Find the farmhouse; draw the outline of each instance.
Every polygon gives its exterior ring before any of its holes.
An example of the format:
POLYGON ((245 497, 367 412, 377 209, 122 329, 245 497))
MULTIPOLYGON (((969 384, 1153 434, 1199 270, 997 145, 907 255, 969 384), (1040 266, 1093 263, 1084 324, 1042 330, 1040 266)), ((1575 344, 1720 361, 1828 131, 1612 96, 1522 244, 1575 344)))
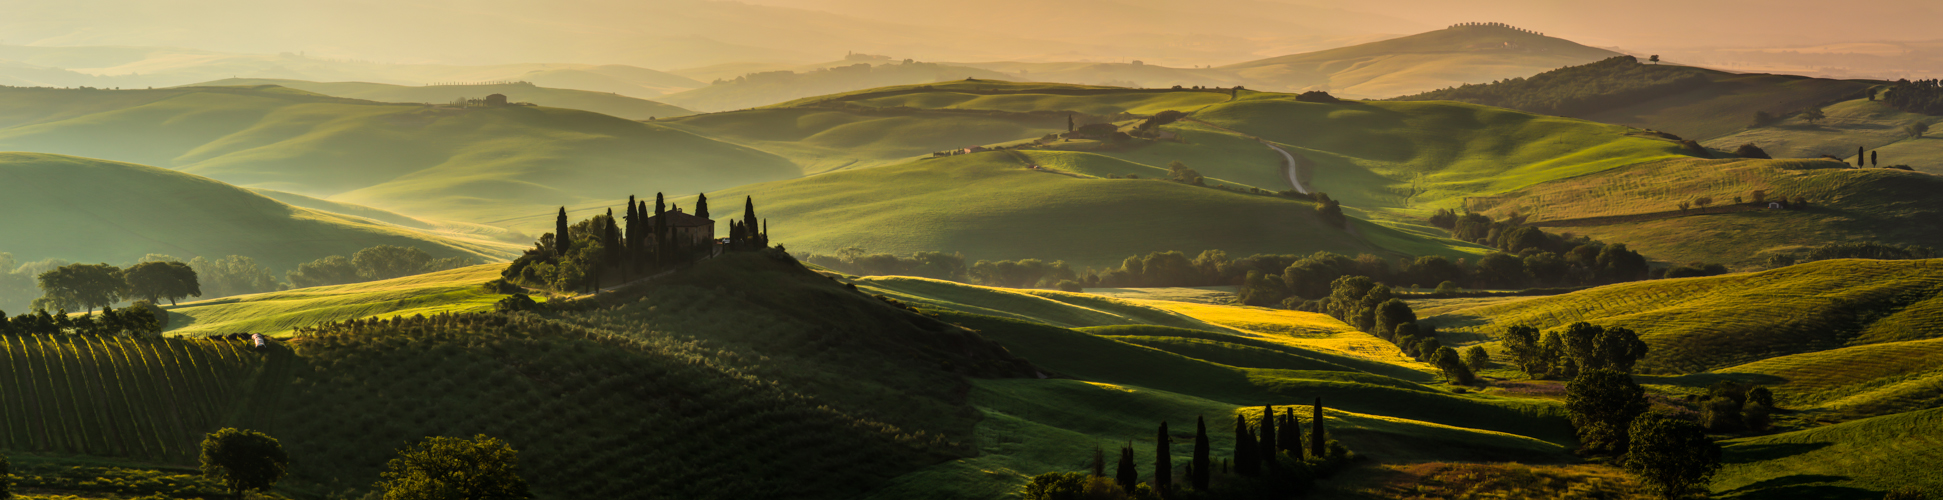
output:
POLYGON ((508 105, 508 99, 506 95, 494 93, 485 97, 484 102, 484 106, 504 106, 508 105))
POLYGON ((699 248, 715 241, 715 224, 713 220, 684 212, 677 206, 659 216, 652 216, 647 218, 648 227, 653 227, 657 224, 665 224, 672 229, 676 241, 691 248, 699 248))

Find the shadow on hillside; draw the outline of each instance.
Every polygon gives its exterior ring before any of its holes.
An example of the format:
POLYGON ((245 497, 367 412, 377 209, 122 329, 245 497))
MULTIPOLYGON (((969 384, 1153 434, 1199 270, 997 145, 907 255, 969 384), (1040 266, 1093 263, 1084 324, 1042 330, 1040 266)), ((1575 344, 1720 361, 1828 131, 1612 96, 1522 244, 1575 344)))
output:
POLYGON ((1826 500, 1846 500, 1879 499, 1883 496, 1882 492, 1854 487, 1833 485, 1828 483, 1847 480, 1848 476, 1797 474, 1763 481, 1720 493, 1719 497, 1749 500, 1813 499, 1826 500))
POLYGON ((1833 444, 1822 442, 1820 443, 1785 443, 1737 446, 1730 449, 1723 458, 1723 463, 1732 464, 1751 463, 1785 458, 1821 449, 1833 444))
POLYGON ((1642 384, 1660 384, 1694 388, 1707 388, 1721 381, 1733 381, 1746 385, 1769 386, 1785 384, 1789 379, 1769 374, 1749 373, 1733 373, 1729 374, 1709 373, 1692 374, 1673 376, 1663 376, 1640 374, 1635 374, 1633 379, 1642 384))

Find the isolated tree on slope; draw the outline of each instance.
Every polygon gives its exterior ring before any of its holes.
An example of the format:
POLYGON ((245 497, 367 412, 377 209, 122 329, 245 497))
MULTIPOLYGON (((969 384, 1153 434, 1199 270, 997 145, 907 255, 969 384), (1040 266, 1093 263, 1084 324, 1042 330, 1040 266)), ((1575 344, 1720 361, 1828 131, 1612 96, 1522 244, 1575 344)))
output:
POLYGON ((1802 112, 1802 118, 1812 124, 1826 118, 1825 112, 1819 107, 1812 107, 1802 112))
POLYGON ((1634 419, 1645 412, 1649 406, 1644 396, 1644 389, 1628 374, 1608 369, 1595 369, 1582 372, 1567 385, 1566 409, 1579 437, 1583 449, 1591 453, 1614 454, 1626 452, 1628 444, 1628 429, 1634 419))
POLYGON ((1167 423, 1163 421, 1157 431, 1156 442, 1155 473, 1151 482, 1153 487, 1158 490, 1165 491, 1170 489, 1172 484, 1171 445, 1171 437, 1169 436, 1167 423))
POLYGON ((240 499, 245 491, 266 491, 287 474, 288 456, 277 440, 260 432, 231 428, 226 428, 207 435, 200 447, 200 470, 204 475, 221 481, 232 494, 240 499))
POLYGON ((696 204, 695 213, 696 216, 706 219, 710 217, 706 194, 704 193, 698 195, 698 200, 696 204))
POLYGON ((1660 497, 1666 499, 1686 498, 1689 492, 1703 491, 1711 478, 1721 467, 1721 447, 1708 438, 1705 429, 1688 419, 1657 413, 1648 413, 1635 419, 1630 426, 1631 447, 1622 460, 1623 467, 1639 476, 1660 497))
POLYGON ((1260 471, 1259 447, 1255 445, 1257 441, 1253 432, 1249 429, 1244 416, 1237 414, 1235 422, 1234 435, 1233 460, 1234 469, 1237 474, 1250 477, 1258 475, 1260 471))
POLYGON ((123 276, 129 291, 129 296, 144 298, 152 302, 166 298, 174 306, 177 299, 193 296, 199 297, 202 293, 194 270, 187 264, 174 261, 151 261, 137 264, 124 271, 123 276))
POLYGON ((1132 491, 1137 483, 1137 471, 1134 461, 1134 451, 1130 446, 1121 448, 1120 460, 1117 465, 1116 472, 1116 481, 1124 490, 1132 491))
POLYGON ((554 254, 565 257, 571 249, 572 245, 569 229, 569 223, 567 214, 563 205, 559 210, 556 221, 555 243, 554 254))
POLYGON ((1265 406, 1258 425, 1259 431, 1259 443, 1260 455, 1264 461, 1272 460, 1276 452, 1276 447, 1278 443, 1275 415, 1272 406, 1265 406))
POLYGON ((453 437, 430 437, 398 452, 400 456, 389 461, 376 487, 384 491, 384 500, 485 499, 518 499, 533 498, 520 474, 517 453, 507 442, 481 434, 470 440, 453 437))
POLYGON ((1324 415, 1320 397, 1316 397, 1313 406, 1312 426, 1309 445, 1311 458, 1321 458, 1326 456, 1326 433, 1324 423, 1324 415))
POLYGON ((1207 491, 1211 475, 1210 441, 1208 436, 1204 418, 1197 416, 1197 429, 1193 452, 1190 464, 1192 468, 1189 479, 1193 488, 1197 491, 1207 491))

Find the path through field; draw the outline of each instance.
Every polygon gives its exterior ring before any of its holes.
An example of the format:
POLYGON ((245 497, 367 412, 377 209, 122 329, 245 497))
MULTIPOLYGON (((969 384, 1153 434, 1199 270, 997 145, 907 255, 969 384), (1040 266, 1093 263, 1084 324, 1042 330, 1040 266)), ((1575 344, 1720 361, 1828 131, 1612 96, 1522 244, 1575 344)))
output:
POLYGON ((1307 177, 1310 162, 1305 158, 1301 158, 1264 139, 1193 118, 1182 118, 1186 121, 1190 121, 1253 139, 1284 156, 1283 169, 1284 175, 1294 190, 1302 194, 1311 194, 1310 190, 1299 180, 1303 177, 1307 177))

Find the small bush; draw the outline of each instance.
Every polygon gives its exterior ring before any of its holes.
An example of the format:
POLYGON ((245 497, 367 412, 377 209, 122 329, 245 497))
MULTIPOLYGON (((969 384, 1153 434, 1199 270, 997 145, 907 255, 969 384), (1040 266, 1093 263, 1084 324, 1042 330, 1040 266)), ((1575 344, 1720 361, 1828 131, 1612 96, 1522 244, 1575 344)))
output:
POLYGON ((1061 291, 1078 293, 1079 292, 1083 292, 1083 287, 1081 283, 1073 280, 1061 280, 1056 285, 1056 289, 1061 291))
MULTIPOLYGON (((1735 151, 1736 155, 1746 158, 1759 159, 1771 159, 1770 155, 1756 145, 1750 143, 1739 146, 1735 151)), ((1757 195, 1757 203, 1762 197, 1757 195)))

